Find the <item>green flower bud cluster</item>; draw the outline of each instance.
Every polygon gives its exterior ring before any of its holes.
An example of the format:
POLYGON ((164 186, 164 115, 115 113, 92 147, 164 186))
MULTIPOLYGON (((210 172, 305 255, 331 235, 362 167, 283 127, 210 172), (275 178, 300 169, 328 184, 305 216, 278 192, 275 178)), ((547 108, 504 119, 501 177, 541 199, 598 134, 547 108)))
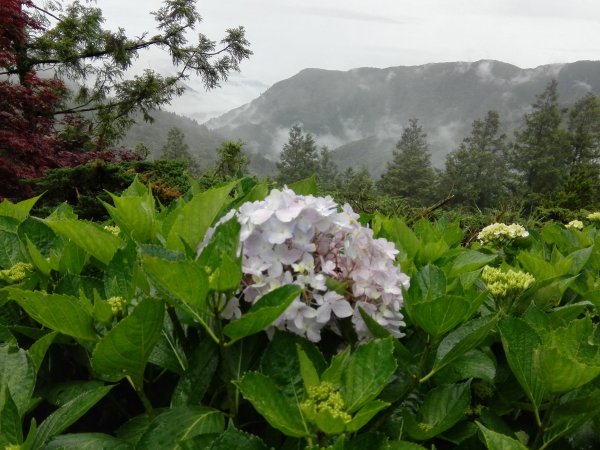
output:
POLYGON ((301 407, 304 412, 307 412, 309 417, 323 411, 328 411, 332 417, 341 419, 345 422, 349 422, 352 418, 345 410, 345 405, 339 390, 337 390, 331 382, 322 382, 317 386, 313 386, 308 389, 308 399, 301 403, 301 407))
POLYGON ((109 298, 107 301, 111 308, 113 315, 117 315, 120 313, 124 312, 126 307, 128 303, 127 300, 120 296, 116 296, 109 298))
POLYGON ((582 221, 577 220, 573 220, 566 224, 565 227, 571 229, 576 229, 580 230, 583 229, 584 225, 582 221))
POLYGON ((514 223, 510 225, 507 225, 503 223, 494 223, 482 229, 478 234, 478 238, 482 244, 501 244, 508 241, 520 238, 526 238, 529 234, 523 226, 514 223))
POLYGON ((20 262, 18 262, 10 268, 4 270, 0 270, 0 279, 7 281, 9 283, 18 283, 24 280, 28 273, 28 272, 32 272, 34 268, 32 264, 20 262))
POLYGON ((102 227, 105 228, 103 229, 109 232, 115 236, 117 236, 119 235, 121 231, 119 227, 117 226, 106 225, 106 226, 102 227))
POLYGON ((594 222, 600 222, 600 212, 594 212, 587 215, 587 219, 594 222))
POLYGON ((504 271, 489 266, 485 266, 480 277, 486 284, 491 295, 496 298, 505 298, 510 296, 517 295, 529 287, 536 279, 530 274, 526 272, 520 272, 512 270, 504 271))
POLYGON ((5 446, 4 450, 21 450, 22 446, 18 444, 10 444, 6 446, 5 446))

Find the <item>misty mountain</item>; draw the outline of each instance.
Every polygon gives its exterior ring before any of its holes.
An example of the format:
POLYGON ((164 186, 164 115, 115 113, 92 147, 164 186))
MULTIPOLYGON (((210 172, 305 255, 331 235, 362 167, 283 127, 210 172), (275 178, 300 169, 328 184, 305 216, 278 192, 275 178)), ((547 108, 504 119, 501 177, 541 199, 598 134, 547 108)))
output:
POLYGON ((292 125, 300 123, 305 131, 314 135, 319 146, 325 145, 336 152, 336 160, 341 167, 366 165, 374 176, 385 170, 385 164, 409 119, 416 117, 427 133, 434 165, 442 168, 447 154, 458 146, 461 140, 469 134, 473 121, 484 116, 491 109, 499 111, 504 130, 511 135, 537 95, 541 93, 552 78, 558 79, 560 103, 568 106, 590 90, 600 95, 600 61, 582 61, 573 63, 547 65, 525 70, 499 61, 483 60, 476 62, 457 62, 384 68, 361 68, 344 71, 306 69, 291 78, 278 82, 253 101, 205 123, 211 131, 230 139, 241 139, 247 143, 248 150, 259 153, 276 160, 292 125))

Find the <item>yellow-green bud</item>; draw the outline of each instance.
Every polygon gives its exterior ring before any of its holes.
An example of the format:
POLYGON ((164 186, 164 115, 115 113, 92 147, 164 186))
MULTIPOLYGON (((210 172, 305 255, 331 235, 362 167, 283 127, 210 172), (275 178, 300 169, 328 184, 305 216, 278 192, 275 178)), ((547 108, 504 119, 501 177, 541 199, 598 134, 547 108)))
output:
POLYGON ((104 230, 105 230, 109 232, 115 236, 118 236, 120 233, 121 229, 117 226, 106 225, 105 227, 104 225, 104 230))
POLYGON ((595 212, 588 214, 587 219, 594 222, 600 222, 600 212, 595 212))
POLYGON ((0 278, 10 283, 18 283, 22 281, 26 278, 28 272, 32 272, 34 268, 32 264, 19 262, 14 265, 8 269, 0 270, 0 278))
POLYGON ((529 273, 515 271, 510 269, 506 272, 489 266, 485 266, 480 277, 486 284, 491 295, 496 298, 503 298, 519 294, 530 286, 536 279, 529 273))
POLYGON ((120 296, 116 296, 109 298, 107 301, 111 308, 113 315, 117 315, 120 313, 124 312, 126 307, 128 303, 127 300, 120 296))
POLYGON ((328 411, 332 417, 339 418, 348 423, 353 418, 345 410, 345 405, 341 394, 331 382, 321 382, 318 386, 314 386, 308 389, 308 399, 301 404, 301 408, 304 410, 312 410, 316 413, 323 411, 328 411))

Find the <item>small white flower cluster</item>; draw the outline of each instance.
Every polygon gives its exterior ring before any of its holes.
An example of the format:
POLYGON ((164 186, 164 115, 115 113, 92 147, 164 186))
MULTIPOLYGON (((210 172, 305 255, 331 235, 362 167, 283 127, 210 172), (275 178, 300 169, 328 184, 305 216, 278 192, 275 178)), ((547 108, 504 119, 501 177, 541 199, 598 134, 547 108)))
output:
POLYGON ((587 215, 587 219, 594 222, 600 222, 600 212, 594 212, 587 215))
POLYGON ((584 226, 583 222, 579 220, 574 220, 565 225, 565 227, 569 229, 573 229, 582 230, 584 226))
POLYGON ((483 228, 478 234, 478 238, 482 244, 501 244, 508 241, 529 236, 528 231, 523 226, 514 223, 510 225, 507 225, 503 223, 495 223, 483 228))
MULTIPOLYGON (((233 214, 241 225, 240 238, 242 253, 242 269, 245 275, 242 288, 245 301, 254 303, 265 294, 280 286, 293 283, 302 287, 303 291, 273 325, 306 337, 316 343, 321 339, 321 330, 327 326, 337 332, 335 318, 350 318, 360 339, 368 338, 370 334, 359 312, 359 307, 395 336, 402 336, 400 329, 404 324, 401 308, 403 303, 402 288, 408 288, 409 279, 395 263, 396 250, 393 244, 384 239, 374 239, 372 230, 360 225, 357 216, 347 204, 340 211, 332 198, 296 195, 291 189, 272 190, 265 200, 244 204, 233 214), (328 279, 345 288, 341 293, 328 286, 328 279)), ((239 306, 235 297, 225 309, 229 318, 239 316, 239 306)), ((234 216, 229 214, 220 221, 222 223, 234 216)))

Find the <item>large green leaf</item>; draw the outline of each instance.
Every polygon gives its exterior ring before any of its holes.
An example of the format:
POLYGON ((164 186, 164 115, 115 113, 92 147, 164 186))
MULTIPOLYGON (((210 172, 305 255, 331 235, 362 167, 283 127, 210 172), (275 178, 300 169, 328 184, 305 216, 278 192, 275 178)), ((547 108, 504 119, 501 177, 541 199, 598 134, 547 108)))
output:
POLYGON ((449 276, 454 277, 464 273, 474 271, 482 267, 496 259, 497 255, 493 254, 487 254, 474 250, 465 250, 459 254, 457 258, 453 262, 450 269, 449 276))
POLYGON ((534 361, 534 349, 541 344, 541 340, 534 330, 522 319, 507 316, 502 318, 499 323, 499 327, 502 343, 510 368, 534 406, 536 413, 539 409, 544 395, 544 389, 541 375, 536 369, 534 361))
POLYGON ((457 328, 442 339, 437 350, 433 367, 427 378, 454 361, 478 345, 486 338, 497 323, 497 316, 486 316, 480 318, 474 319, 457 328))
POLYGON ((465 382, 467 383, 443 385, 437 387, 428 392, 417 414, 417 419, 410 412, 404 415, 407 433, 414 439, 419 440, 426 440, 436 436, 454 426, 457 422, 463 418, 469 408, 471 399, 470 390, 470 382, 465 382))
POLYGON ((493 385, 496 374, 496 366, 492 357, 488 354, 476 349, 473 349, 463 354, 447 365, 436 374, 434 380, 442 382, 451 383, 472 378, 479 378, 493 385))
POLYGON ((131 445, 125 441, 103 433, 80 433, 76 434, 67 434, 53 437, 43 448, 43 450, 128 450, 133 449, 131 445))
POLYGON ((97 341, 97 335, 93 325, 93 319, 89 308, 85 307, 80 299, 68 295, 50 294, 40 291, 27 291, 15 288, 7 288, 10 297, 18 303, 27 313, 30 317, 43 325, 61 333, 71 336, 78 339, 93 341, 97 341))
POLYGON ((428 333, 434 337, 442 335, 451 330, 470 316, 473 309, 470 303, 464 296, 452 295, 445 295, 431 300, 417 303, 411 306, 411 318, 428 333))
POLYGON ((103 379, 110 381, 117 381, 127 376, 131 377, 136 387, 140 389, 142 385, 144 369, 152 350, 158 339, 162 329, 164 313, 164 302, 151 298, 147 298, 140 302, 130 315, 121 321, 100 340, 93 352, 91 363, 93 370, 103 379))
POLYGON ((341 375, 340 390, 348 413, 354 413, 367 403, 375 399, 383 389, 390 378, 394 373, 397 366, 393 354, 393 344, 392 339, 381 339, 372 341, 359 347, 352 355, 341 375))
POLYGON ((153 284, 166 299, 171 301, 175 300, 174 304, 177 305, 181 302, 190 306, 200 313, 209 313, 206 301, 206 297, 208 293, 208 278, 206 273, 200 265, 188 260, 174 261, 170 261, 151 256, 143 256, 143 268, 153 284))
POLYGON ((10 448, 9 445, 13 444, 21 444, 23 439, 22 431, 21 418, 16 405, 13 400, 8 386, 5 382, 0 385, 0 448, 10 448))
POLYGON ((150 242, 154 236, 156 223, 155 210, 155 203, 151 193, 149 192, 141 196, 118 196, 110 194, 115 207, 103 202, 104 205, 114 222, 121 228, 121 232, 128 235, 137 242, 143 243, 150 242))
POLYGON ((302 289, 298 286, 293 284, 280 287, 266 294, 262 297, 239 319, 231 322, 224 327, 223 333, 234 341, 238 340, 263 330, 278 318, 287 308, 296 297, 301 293, 302 289))
POLYGON ((28 353, 31 359, 34 364, 37 372, 40 368, 45 356, 48 349, 58 335, 58 332, 52 332, 45 335, 32 344, 28 350, 28 353))
POLYGON ((229 200, 229 194, 238 181, 234 181, 221 187, 211 189, 196 195, 188 202, 180 206, 172 213, 174 218, 167 236, 167 247, 174 250, 183 251, 184 247, 182 240, 190 247, 195 249, 202 240, 207 231, 229 200))
POLYGON ((475 422, 480 429, 484 438, 485 443, 488 450, 528 450, 523 444, 516 440, 510 437, 500 433, 494 431, 487 428, 479 422, 475 422))
POLYGON ((73 424, 108 393, 114 386, 101 386, 99 387, 93 387, 89 390, 80 394, 62 406, 47 417, 38 427, 32 447, 35 450, 40 448, 52 437, 59 434, 73 424))
POLYGON ((270 425, 279 430, 285 435, 293 437, 302 437, 312 435, 306 423, 305 423, 297 402, 290 401, 273 383, 269 378, 262 374, 255 372, 247 372, 242 379, 234 383, 239 387, 243 395, 253 406, 267 421, 270 425))
POLYGON ((203 397, 217 368, 219 360, 219 353, 218 348, 212 340, 205 339, 198 344, 189 360, 188 368, 181 376, 171 397, 171 406, 179 406, 191 404, 200 404, 203 397))
POLYGON ((317 179, 315 173, 309 177, 305 179, 297 181, 287 186, 298 195, 318 195, 318 190, 317 179))
POLYGON ((290 357, 300 348, 306 355, 312 364, 316 369, 318 373, 322 373, 326 366, 326 361, 315 345, 306 339, 295 334, 277 330, 262 354, 260 366, 260 371, 267 376, 288 398, 293 399, 297 396, 302 396, 304 391, 304 387, 298 358, 290 357))
POLYGON ((37 201, 41 196, 41 195, 35 197, 24 200, 15 204, 6 199, 0 202, 0 216, 10 217, 16 219, 20 222, 22 222, 27 218, 29 214, 31 209, 37 201))
POLYGON ((123 244, 121 240, 107 231, 103 230, 97 225, 93 223, 71 219, 46 219, 45 222, 52 230, 58 234, 65 236, 78 246, 103 263, 108 264, 119 247, 123 244))
POLYGON ((345 425, 346 431, 351 433, 359 431, 362 427, 366 425, 377 413, 389 406, 389 403, 379 400, 372 400, 367 403, 362 407, 358 410, 351 420, 345 425))
POLYGON ((175 450, 181 448, 180 445, 183 441, 205 434, 217 435, 224 431, 224 417, 222 412, 208 407, 190 405, 172 408, 160 414, 152 420, 147 430, 141 437, 135 448, 141 450, 175 450))
POLYGON ((26 261, 26 255, 19 238, 16 233, 8 232, 0 230, 0 268, 9 268, 16 264, 16 263, 26 261))

